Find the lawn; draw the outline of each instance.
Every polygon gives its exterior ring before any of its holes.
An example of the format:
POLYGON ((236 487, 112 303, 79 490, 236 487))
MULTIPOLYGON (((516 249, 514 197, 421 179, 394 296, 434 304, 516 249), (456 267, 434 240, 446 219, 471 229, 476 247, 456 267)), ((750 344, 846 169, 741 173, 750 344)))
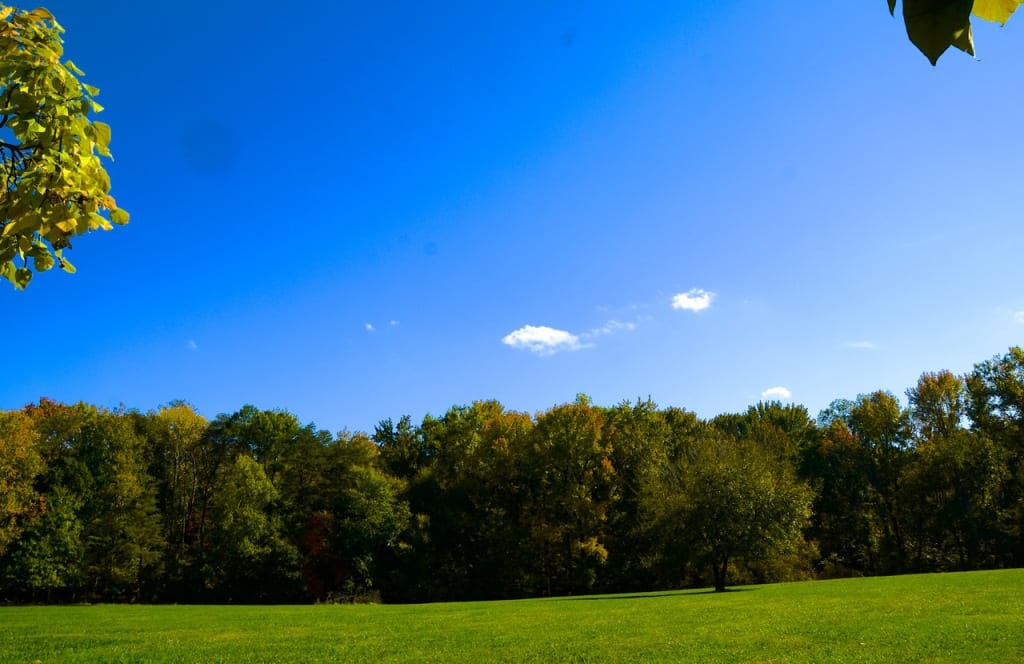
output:
POLYGON ((278 661, 427 662, 471 661, 480 664, 498 661, 528 662, 685 661, 836 662, 1024 662, 1024 570, 843 580, 747 587, 720 594, 699 590, 515 601, 398 606, 111 606, 0 607, 0 662, 274 662, 278 661))

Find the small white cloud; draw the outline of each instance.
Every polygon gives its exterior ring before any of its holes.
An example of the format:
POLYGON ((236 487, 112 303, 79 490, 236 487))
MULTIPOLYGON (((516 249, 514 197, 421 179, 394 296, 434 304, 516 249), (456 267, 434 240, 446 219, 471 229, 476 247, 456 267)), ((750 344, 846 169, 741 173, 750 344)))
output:
POLYGON ((790 390, 782 386, 776 386, 767 389, 761 393, 762 399, 771 400, 786 400, 791 398, 792 394, 790 390))
POLYGON ((540 355, 550 355, 564 350, 573 351, 579 350, 587 346, 581 344, 578 336, 564 330, 560 330, 545 326, 526 325, 505 336, 502 340, 503 344, 516 348, 523 348, 540 355))
POLYGON ((848 348, 852 349, 871 350, 877 350, 877 345, 870 341, 855 341, 853 342, 848 342, 844 345, 848 348))
POLYGON ((632 322, 622 322, 612 319, 600 328, 596 328, 582 335, 584 338, 590 338, 612 334, 619 331, 632 331, 636 329, 636 324, 632 322))
POLYGON ((1014 321, 1020 324, 1024 324, 1024 311, 1019 311, 1013 314, 1014 321))
POLYGON ((709 308, 716 294, 699 288, 694 288, 687 292, 676 294, 672 299, 671 305, 673 309, 699 312, 709 308))
POLYGON ((389 325, 393 327, 399 325, 399 321, 393 319, 389 321, 389 325))
POLYGON ((364 329, 369 332, 374 332, 375 328, 371 323, 367 322, 364 326, 364 329))
POLYGON ((197 344, 194 339, 189 339, 186 345, 186 347, 190 350, 195 350, 198 348, 197 344))

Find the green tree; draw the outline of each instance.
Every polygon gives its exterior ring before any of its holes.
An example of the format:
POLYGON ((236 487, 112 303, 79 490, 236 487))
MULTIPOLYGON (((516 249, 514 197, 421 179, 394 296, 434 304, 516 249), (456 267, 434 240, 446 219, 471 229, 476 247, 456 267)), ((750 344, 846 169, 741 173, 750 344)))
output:
POLYGON ((952 433, 921 441, 915 462, 908 470, 908 488, 921 523, 917 541, 915 568, 920 571, 967 570, 998 565, 1002 533, 1000 527, 1000 503, 1008 477, 1004 452, 981 433, 962 429, 952 433))
POLYGON ((1012 348, 1005 354, 977 364, 966 380, 968 394, 967 411, 975 429, 983 431, 1006 448, 1018 462, 1024 458, 1024 348, 1018 346, 1012 348))
POLYGON ((383 422, 375 435, 380 442, 381 457, 390 468, 409 471, 407 497, 413 515, 407 537, 410 547, 402 551, 397 563, 399 573, 390 585, 392 594, 405 594, 403 599, 458 598, 486 599, 521 596, 529 583, 523 570, 532 559, 528 554, 528 526, 521 508, 524 501, 526 464, 533 425, 529 415, 507 411, 496 401, 477 401, 469 406, 453 406, 441 418, 427 416, 418 431, 400 423, 397 429, 383 422))
POLYGON ((413 477, 419 468, 427 463, 426 449, 419 428, 414 426, 409 415, 402 416, 396 425, 390 418, 379 422, 374 431, 373 440, 380 447, 382 457, 390 472, 395 476, 408 479, 413 477))
POLYGON ((585 395, 579 395, 575 402, 555 407, 537 416, 525 475, 529 480, 529 492, 522 510, 529 525, 532 551, 536 559, 535 573, 538 585, 545 594, 576 593, 592 590, 608 558, 606 524, 610 508, 616 496, 615 468, 611 460, 613 450, 610 441, 604 438, 604 417, 601 411, 593 406, 585 395))
POLYGON ((33 422, 26 414, 16 411, 0 412, 0 556, 18 538, 27 522, 45 509, 45 500, 35 487, 37 477, 45 467, 39 449, 38 435, 33 426, 33 422))
POLYGON ((85 588, 94 597, 136 599, 145 598, 156 577, 160 574, 165 545, 159 512, 156 507, 156 486, 148 471, 146 440, 137 432, 133 418, 124 412, 102 410, 91 406, 83 409, 82 427, 70 442, 72 452, 84 466, 88 479, 88 499, 83 502, 81 514, 85 546, 84 573, 89 582, 85 588))
POLYGON ((803 452, 800 467, 800 475, 811 483, 815 490, 813 513, 814 517, 807 534, 818 547, 821 556, 820 571, 826 576, 841 576, 874 572, 877 568, 877 543, 872 531, 873 516, 868 507, 871 503, 872 492, 868 474, 868 455, 848 426, 846 420, 839 417, 831 418, 826 415, 817 442, 803 452))
POLYGON ((273 512, 273 504, 278 498, 278 493, 259 464, 247 455, 239 455, 231 463, 222 465, 218 473, 218 486, 211 505, 213 526, 209 534, 210 548, 203 571, 207 586, 215 598, 230 601, 264 601, 291 599, 299 589, 298 558, 296 549, 283 538, 280 518, 273 512))
POLYGON ((73 599, 84 578, 81 562, 84 555, 81 520, 78 515, 82 507, 82 500, 66 486, 55 486, 46 495, 46 510, 29 521, 16 542, 12 544, 6 555, 0 557, 0 596, 21 597, 33 600, 42 595, 48 602, 55 598, 73 599))
POLYGON ((1000 527, 1005 542, 1003 555, 1008 564, 1019 565, 1024 561, 1024 349, 1015 345, 1005 354, 977 364, 966 378, 968 397, 968 409, 973 431, 983 434, 1002 450, 1008 477, 1000 504, 1000 527))
POLYGON ((947 371, 923 374, 915 387, 906 390, 917 441, 917 454, 910 468, 908 501, 915 507, 917 527, 915 568, 922 571, 936 569, 971 569, 995 564, 998 538, 999 504, 1007 477, 1005 452, 996 446, 983 432, 967 430, 967 390, 964 380, 947 371))
POLYGON ((80 590, 85 576, 83 563, 85 551, 82 514, 85 504, 94 494, 91 474, 73 446, 79 436, 91 411, 86 405, 69 406, 42 398, 38 404, 26 406, 23 411, 30 419, 37 435, 45 470, 37 480, 37 487, 45 500, 46 511, 25 524, 23 531, 0 562, 4 586, 7 592, 35 598, 42 593, 48 600, 55 597, 72 600, 80 590))
POLYGON ((338 439, 327 450, 327 471, 331 480, 327 529, 323 540, 338 563, 333 581, 325 590, 343 593, 352 598, 380 588, 380 561, 385 554, 401 546, 400 538, 406 529, 410 518, 409 505, 403 498, 404 482, 387 474, 380 459, 378 448, 363 434, 339 434, 338 439))
POLYGON ((793 467, 751 440, 739 439, 711 428, 700 440, 691 458, 666 464, 649 494, 650 510, 667 530, 677 532, 676 545, 682 547, 695 569, 711 567, 715 591, 725 591, 730 563, 757 561, 796 548, 802 540, 802 530, 809 518, 812 495, 810 489, 796 477, 793 467))
POLYGON ((21 589, 31 593, 57 591, 66 596, 82 593, 91 598, 132 599, 148 596, 147 587, 159 573, 163 543, 153 481, 147 471, 146 440, 138 435, 133 419, 126 413, 101 409, 83 403, 68 406, 44 399, 24 411, 33 421, 46 467, 36 482, 46 501, 47 511, 28 525, 11 554, 10 569, 23 573, 21 589))
POLYGON ((166 546, 163 582, 163 599, 187 599, 190 591, 195 590, 194 565, 202 525, 201 518, 206 473, 206 449, 202 443, 209 422, 185 403, 176 403, 139 417, 139 427, 148 442, 149 467, 157 488, 157 507, 162 517, 166 546))
POLYGON ((74 236, 128 222, 128 213, 118 207, 110 192, 110 181, 100 157, 109 157, 110 127, 89 117, 103 109, 95 100, 99 90, 78 80, 84 74, 71 60, 60 61, 63 56, 62 28, 46 9, 23 11, 0 5, 0 176, 4 183, 0 206, 0 275, 20 289, 28 285, 34 272, 44 272, 56 265, 71 273, 75 270, 64 254, 74 236))
POLYGON ((643 502, 644 488, 671 453, 674 435, 683 422, 692 423, 698 419, 691 413, 678 410, 662 411, 650 399, 633 403, 626 401, 603 411, 605 425, 601 436, 611 448, 611 461, 615 470, 613 500, 609 507, 605 529, 608 553, 608 560, 603 573, 604 581, 601 586, 602 591, 633 591, 649 589, 654 585, 656 572, 648 562, 658 547, 643 517, 643 502))
POLYGON ((736 437, 753 441, 761 448, 775 455, 780 459, 792 462, 798 459, 802 450, 812 445, 817 435, 817 430, 807 411, 803 406, 792 404, 784 404, 778 401, 762 402, 750 407, 742 414, 724 414, 716 417, 710 422, 716 427, 736 437))
POLYGON ((966 386, 962 380, 948 371, 925 373, 920 377, 916 386, 907 390, 907 394, 911 417, 919 439, 927 441, 950 436, 963 429, 967 415, 966 386))
POLYGON ((907 466, 912 462, 915 453, 909 412, 901 408, 898 399, 888 392, 878 391, 858 398, 849 413, 847 422, 861 449, 864 471, 870 490, 866 506, 872 519, 872 538, 879 543, 878 573, 901 573, 907 571, 908 554, 911 549, 908 532, 912 505, 905 495, 904 486, 907 466))

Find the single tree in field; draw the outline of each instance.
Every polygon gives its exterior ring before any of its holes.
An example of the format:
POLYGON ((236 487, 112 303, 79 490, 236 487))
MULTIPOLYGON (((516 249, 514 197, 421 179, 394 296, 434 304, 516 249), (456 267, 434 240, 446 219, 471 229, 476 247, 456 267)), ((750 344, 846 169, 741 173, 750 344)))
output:
POLYGON ((710 427, 693 447, 690 456, 665 464, 659 479, 651 485, 648 498, 651 512, 666 530, 673 531, 691 564, 698 570, 711 567, 715 591, 724 592, 730 563, 762 560, 794 548, 800 543, 803 529, 809 519, 812 494, 808 487, 796 478, 792 464, 781 460, 770 450, 749 439, 740 439, 710 427))

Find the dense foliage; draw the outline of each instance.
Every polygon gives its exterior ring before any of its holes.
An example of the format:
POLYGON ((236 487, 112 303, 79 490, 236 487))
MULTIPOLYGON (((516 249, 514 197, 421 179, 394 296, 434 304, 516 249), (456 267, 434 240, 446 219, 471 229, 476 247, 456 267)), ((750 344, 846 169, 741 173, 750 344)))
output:
POLYGON ((376 597, 395 602, 498 598, 659 589, 713 583, 779 580, 1021 566, 1024 550, 1024 349, 1012 348, 960 377, 947 372, 925 373, 907 393, 907 406, 885 391, 834 402, 814 420, 802 406, 770 402, 705 421, 680 408, 659 408, 648 400, 601 408, 583 397, 532 416, 507 410, 494 400, 453 407, 441 417, 381 421, 372 435, 324 432, 284 411, 262 411, 250 406, 208 421, 180 401, 148 413, 42 400, 18 411, 0 412, 0 599, 19 601, 291 602, 376 597))
POLYGON ((129 216, 110 195, 110 180, 100 158, 109 157, 110 127, 90 117, 103 109, 95 100, 100 90, 77 79, 85 74, 70 60, 63 60, 62 28, 45 8, 26 11, 0 4, 0 192, 0 276, 20 289, 28 285, 34 273, 46 271, 57 265, 69 273, 75 270, 65 255, 74 237, 97 229, 109 230, 114 224, 127 224, 129 216))

